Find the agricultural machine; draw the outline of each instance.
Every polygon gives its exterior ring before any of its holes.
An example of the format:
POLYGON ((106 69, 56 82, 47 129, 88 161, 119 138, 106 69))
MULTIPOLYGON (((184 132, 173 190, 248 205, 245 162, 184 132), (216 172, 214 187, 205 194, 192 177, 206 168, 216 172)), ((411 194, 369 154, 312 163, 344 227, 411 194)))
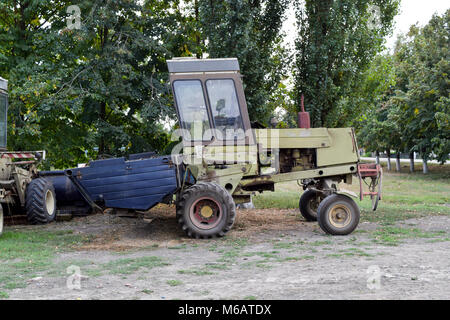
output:
POLYGON ((232 228, 236 214, 235 204, 248 202, 256 192, 273 191, 276 183, 290 181, 298 183, 305 191, 299 200, 300 213, 309 221, 317 220, 321 228, 327 233, 335 235, 345 235, 351 233, 358 225, 360 214, 359 209, 352 197, 357 195, 339 188, 339 182, 351 183, 354 176, 359 179, 361 187, 360 198, 371 196, 374 211, 381 197, 381 168, 377 164, 359 164, 358 148, 354 132, 351 128, 309 128, 309 115, 305 112, 299 113, 299 129, 276 129, 252 128, 249 118, 237 59, 194 59, 179 58, 167 61, 175 105, 180 125, 181 142, 171 156, 155 156, 149 153, 131 155, 127 158, 115 158, 88 162, 87 166, 60 171, 39 172, 39 177, 51 182, 55 187, 58 209, 88 206, 99 211, 109 207, 118 210, 146 211, 159 203, 176 203, 176 220, 189 237, 208 238, 222 236, 232 228), (368 191, 363 191, 364 182, 367 182, 368 191))
POLYGON ((268 129, 250 124, 244 91, 237 59, 195 59, 177 58, 167 62, 180 128, 179 133, 181 140, 170 156, 156 156, 151 153, 136 154, 127 157, 91 161, 85 166, 57 171, 35 171, 35 163, 24 163, 27 169, 23 169, 9 158, 1 158, 5 181, 0 181, 2 185, 2 201, 27 206, 32 221, 41 222, 53 220, 53 215, 54 187, 58 211, 94 210, 99 211, 109 208, 119 211, 146 211, 160 203, 176 203, 176 220, 189 237, 206 238, 223 236, 232 228, 236 214, 236 204, 249 202, 257 192, 274 191, 276 183, 290 181, 298 183, 305 191, 299 199, 299 211, 309 221, 316 221, 327 234, 344 235, 351 233, 359 224, 360 210, 353 199, 357 194, 339 188, 341 182, 350 184, 355 176, 360 180, 360 198, 371 196, 374 211, 381 197, 381 166, 373 164, 360 164, 357 144, 354 132, 351 128, 310 128, 307 112, 299 112, 299 128, 289 129, 268 129), (19 172, 25 176, 19 182, 19 172))
POLYGON ((36 224, 48 223, 54 220, 56 216, 56 196, 51 181, 38 177, 37 165, 45 158, 45 151, 35 151, 31 152, 25 151, 18 152, 14 151, 6 151, 7 137, 7 119, 8 97, 7 88, 8 84, 7 80, 0 78, 0 204, 0 235, 3 229, 4 214, 9 215, 16 214, 25 211, 28 219, 31 223, 36 224))

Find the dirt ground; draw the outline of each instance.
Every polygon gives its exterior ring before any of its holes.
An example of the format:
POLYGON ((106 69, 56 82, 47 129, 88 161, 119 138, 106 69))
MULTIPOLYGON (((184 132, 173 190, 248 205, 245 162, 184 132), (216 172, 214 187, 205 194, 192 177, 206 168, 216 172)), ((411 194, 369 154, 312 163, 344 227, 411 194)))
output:
MULTIPOLYGON (((296 210, 238 210, 238 217, 233 229, 225 238, 216 240, 194 240, 186 238, 176 224, 173 209, 161 208, 153 211, 143 219, 98 214, 43 226, 48 230, 69 230, 92 237, 92 241, 75 250, 59 254, 52 263, 61 266, 61 274, 45 274, 29 280, 26 287, 9 291, 9 299, 334 299, 450 299, 450 216, 434 216, 403 221, 392 226, 383 226, 376 223, 362 222, 356 231, 349 236, 335 237, 325 235, 316 223, 304 222, 296 210), (80 270, 82 276, 70 276, 74 266, 80 270), (390 228, 392 234, 382 233, 385 227, 390 228)), ((36 228, 33 226, 21 226, 16 228, 36 228)))

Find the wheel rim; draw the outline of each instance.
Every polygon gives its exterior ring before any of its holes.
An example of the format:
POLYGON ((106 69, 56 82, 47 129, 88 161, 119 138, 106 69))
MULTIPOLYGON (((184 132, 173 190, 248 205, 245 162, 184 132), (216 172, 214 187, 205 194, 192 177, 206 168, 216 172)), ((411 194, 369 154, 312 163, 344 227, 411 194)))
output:
POLYGON ((51 190, 47 190, 45 197, 46 210, 48 215, 51 216, 54 214, 55 206, 54 196, 51 190))
POLYGON ((193 224, 197 227, 201 229, 211 229, 218 225, 222 216, 222 209, 219 203, 215 199, 208 197, 203 197, 198 199, 191 205, 190 212, 190 218, 193 224))
POLYGON ((331 208, 329 212, 329 220, 332 225, 337 228, 343 228, 347 226, 350 223, 351 219, 351 210, 345 205, 341 204, 337 204, 331 208))

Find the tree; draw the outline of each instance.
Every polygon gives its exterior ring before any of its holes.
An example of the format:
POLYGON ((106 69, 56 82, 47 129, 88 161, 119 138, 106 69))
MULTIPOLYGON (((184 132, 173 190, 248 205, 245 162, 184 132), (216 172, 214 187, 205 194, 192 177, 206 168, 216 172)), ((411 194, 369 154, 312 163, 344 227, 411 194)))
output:
POLYGON ((249 113, 251 120, 267 121, 273 111, 274 104, 270 103, 273 93, 278 87, 285 72, 286 60, 286 52, 281 43, 282 39, 280 32, 285 11, 289 0, 235 0, 219 1, 201 0, 198 2, 199 8, 199 17, 201 32, 206 44, 206 52, 213 58, 238 57, 241 71, 244 76, 244 86, 249 113))
POLYGON ((424 173, 428 172, 427 161, 434 158, 443 163, 448 157, 450 150, 450 144, 448 138, 450 134, 449 115, 450 111, 449 102, 449 76, 450 70, 448 46, 450 33, 448 28, 450 13, 450 9, 442 16, 433 16, 429 23, 423 28, 412 26, 408 34, 398 39, 393 57, 396 70, 396 94, 391 98, 392 102, 396 107, 392 117, 402 135, 402 146, 404 150, 410 153, 411 165, 413 171, 413 152, 417 152, 422 156, 424 167, 424 173))
POLYGON ((331 127, 347 125, 363 113, 365 105, 355 101, 352 92, 358 89, 364 74, 373 58, 382 50, 384 38, 391 30, 393 19, 398 12, 399 0, 306 0, 296 2, 296 14, 299 27, 298 36, 296 41, 295 82, 294 95, 298 110, 301 93, 305 95, 306 107, 310 112, 312 125, 316 127, 331 127))
MULTIPOLYGON (((448 46, 450 33, 448 27, 450 9, 442 16, 434 16, 426 26, 422 28, 413 25, 408 34, 398 39, 394 53, 391 57, 379 57, 375 60, 370 69, 377 70, 379 60, 388 59, 393 77, 388 90, 374 91, 374 103, 370 103, 363 121, 358 122, 359 136, 364 146, 373 151, 384 147, 397 150, 397 168, 399 168, 399 162, 400 152, 410 152, 410 171, 414 172, 414 152, 419 152, 424 162, 424 172, 428 172, 427 161, 434 158, 443 163, 448 157, 450 150, 449 141, 450 131, 449 118, 450 110, 449 97, 450 87, 449 75, 450 71, 448 46)), ((369 72, 366 76, 361 88, 365 88, 364 83, 371 83, 369 72)), ((375 74, 379 77, 389 73, 379 70, 375 74)))
MULTIPOLYGON (((152 150, 163 150, 170 136, 162 129, 161 120, 174 115, 168 84, 165 60, 173 55, 183 54, 185 47, 176 45, 183 40, 171 33, 183 18, 177 9, 178 1, 146 1, 142 3, 124 0, 116 1, 97 1, 76 2, 81 9, 81 29, 69 29, 66 25, 66 2, 48 24, 44 24, 40 32, 27 32, 26 43, 30 53, 17 51, 13 40, 8 40, 14 46, 2 45, 1 53, 8 63, 3 63, 1 75, 10 79, 10 132, 9 147, 16 149, 48 149, 51 164, 60 167, 71 166, 102 154, 117 155, 152 150), (14 59, 18 59, 21 63, 14 65, 14 59)), ((13 1, 2 7, 11 18, 2 23, 1 37, 11 39, 18 34, 10 31, 17 9, 13 1)), ((44 11, 54 4, 48 0, 45 7, 26 17, 27 21, 43 21, 44 11)), ((26 8, 33 1, 23 1, 26 8)))

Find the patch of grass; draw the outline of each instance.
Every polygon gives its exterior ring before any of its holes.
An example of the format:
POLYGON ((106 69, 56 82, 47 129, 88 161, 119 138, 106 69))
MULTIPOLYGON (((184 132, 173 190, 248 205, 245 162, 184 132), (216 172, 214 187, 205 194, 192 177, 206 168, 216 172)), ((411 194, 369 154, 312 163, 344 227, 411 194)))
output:
POLYGON ((246 246, 248 245, 248 239, 246 238, 234 238, 236 239, 229 238, 231 239, 226 239, 226 241, 225 241, 227 245, 231 246, 235 249, 241 249, 246 246))
POLYGON ((360 256, 369 257, 374 256, 358 248, 346 248, 348 249, 338 250, 345 256, 360 256))
POLYGON ((147 257, 131 258, 120 259, 112 261, 102 265, 102 267, 108 270, 114 274, 130 274, 134 273, 140 269, 144 269, 149 270, 153 268, 167 266, 170 264, 164 261, 160 257, 152 256, 147 257))
POLYGON ((215 263, 213 264, 209 263, 205 265, 205 268, 215 269, 224 270, 228 269, 229 267, 227 264, 223 263, 215 263))
POLYGON ((255 296, 247 296, 243 298, 245 299, 243 300, 255 300, 258 298, 255 296))
POLYGON ((0 240, 0 288, 8 289, 12 289, 26 286, 26 281, 38 275, 45 275, 54 273, 60 267, 52 262, 57 253, 68 251, 91 240, 89 237, 74 234, 73 231, 62 231, 22 230, 12 230, 4 232, 0 240))
POLYGON ((278 256, 279 251, 262 252, 258 251, 259 252, 248 252, 242 255, 246 257, 258 256, 264 258, 277 258, 278 256))
POLYGON ((420 229, 416 228, 404 228, 392 226, 382 226, 372 233, 373 242, 384 245, 391 246, 395 246, 402 242, 402 240, 410 238, 437 238, 441 237, 447 233, 444 231, 424 231, 420 229))
POLYGON ((273 244, 273 248, 276 249, 290 249, 294 247, 295 243, 296 242, 288 242, 290 243, 284 242, 276 242, 273 244))
POLYGON ((200 276, 211 275, 215 274, 213 272, 206 270, 178 270, 178 273, 181 274, 188 274, 200 276))
POLYGON ((0 261, 11 260, 19 258, 25 260, 38 260, 53 257, 54 253, 63 251, 82 244, 90 240, 90 238, 85 236, 75 235, 72 230, 64 231, 28 231, 7 231, 3 233, 0 243, 0 261))
POLYGON ((166 283, 171 286, 178 286, 183 284, 183 282, 179 280, 167 280, 166 283))
POLYGON ((168 249, 175 250, 182 249, 186 249, 187 247, 187 245, 185 244, 180 244, 182 245, 168 247, 168 249))
POLYGON ((308 243, 311 246, 317 246, 328 245, 332 244, 332 241, 330 240, 324 240, 322 241, 316 241, 308 243))
POLYGON ((447 238, 435 239, 426 241, 427 243, 431 243, 444 242, 450 241, 450 238, 446 237, 447 238))
POLYGON ((145 294, 149 294, 149 295, 153 293, 155 291, 147 289, 144 289, 140 291, 145 294))
POLYGON ((9 297, 8 293, 4 292, 5 291, 0 291, 0 299, 8 299, 9 297))
MULTIPOLYGON (((257 195, 253 197, 253 202, 256 208, 260 209, 275 208, 283 209, 298 208, 300 195, 300 189, 296 192, 289 191, 287 192, 267 192, 257 195)), ((295 185, 297 183, 293 182, 295 185)))

